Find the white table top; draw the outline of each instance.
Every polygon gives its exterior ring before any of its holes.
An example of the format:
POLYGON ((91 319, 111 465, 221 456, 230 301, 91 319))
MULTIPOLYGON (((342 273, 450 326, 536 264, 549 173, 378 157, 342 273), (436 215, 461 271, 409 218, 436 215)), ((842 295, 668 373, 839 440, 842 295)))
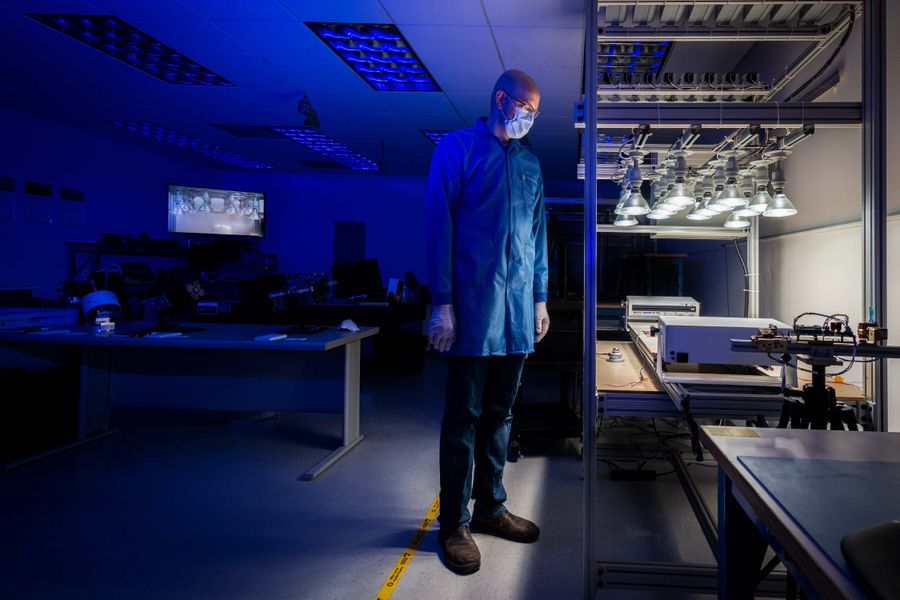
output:
POLYGON ((138 323, 123 323, 118 326, 115 334, 110 336, 96 336, 86 333, 84 326, 77 326, 34 333, 0 331, 0 344, 37 344, 120 347, 247 350, 282 351, 326 351, 375 335, 379 331, 377 327, 363 327, 357 332, 340 331, 333 327, 314 334, 289 334, 288 339, 273 341, 255 341, 255 337, 286 329, 290 325, 261 325, 186 323, 185 327, 202 328, 202 331, 189 332, 175 337, 132 337, 126 334, 147 325, 138 323))

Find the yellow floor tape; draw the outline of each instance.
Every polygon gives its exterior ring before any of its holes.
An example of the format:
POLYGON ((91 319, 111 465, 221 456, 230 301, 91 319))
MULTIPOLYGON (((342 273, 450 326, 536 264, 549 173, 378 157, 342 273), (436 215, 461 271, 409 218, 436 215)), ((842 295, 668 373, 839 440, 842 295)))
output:
POLYGON ((375 600, 388 600, 391 596, 399 581, 408 566, 422 539, 436 517, 439 511, 439 494, 434 500, 425 516, 419 525, 414 535, 389 574, 375 598, 375 600))

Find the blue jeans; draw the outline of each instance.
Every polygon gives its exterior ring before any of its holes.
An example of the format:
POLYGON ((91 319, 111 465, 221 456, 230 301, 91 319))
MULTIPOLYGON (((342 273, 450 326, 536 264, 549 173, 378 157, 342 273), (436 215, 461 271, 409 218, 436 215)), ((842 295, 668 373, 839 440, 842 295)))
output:
POLYGON ((446 357, 448 365, 445 404, 441 428, 440 449, 440 514, 438 518, 442 530, 451 530, 470 521, 468 506, 470 498, 475 498, 474 514, 476 519, 490 519, 505 510, 506 493, 502 481, 512 420, 512 408, 517 392, 526 354, 484 357, 454 356, 446 357))

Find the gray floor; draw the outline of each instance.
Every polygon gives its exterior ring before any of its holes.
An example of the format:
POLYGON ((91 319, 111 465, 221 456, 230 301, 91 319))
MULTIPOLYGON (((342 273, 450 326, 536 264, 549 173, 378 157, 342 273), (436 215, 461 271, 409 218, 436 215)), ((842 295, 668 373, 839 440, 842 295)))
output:
MULTIPOLYGON (((313 483, 298 480, 300 474, 338 443, 339 416, 298 414, 236 425, 219 415, 155 416, 127 422, 119 435, 0 475, 0 595, 4 598, 218 598, 295 598, 338 599, 373 598, 437 494, 438 435, 443 371, 440 362, 430 362, 423 376, 399 377, 364 376, 363 443, 313 483)), ((507 467, 505 479, 511 511, 536 519, 544 533, 537 544, 523 545, 475 534, 483 555, 482 570, 468 578, 452 574, 439 563, 435 527, 429 531, 395 591, 393 599, 444 598, 511 599, 582 598, 582 466, 577 456, 558 451, 527 456, 507 467)), ((602 559, 620 561, 652 560, 712 563, 711 555, 673 474, 663 475, 655 482, 610 482, 605 464, 599 465, 598 542, 602 559)), ((652 435, 609 422, 603 441, 643 444, 655 440, 652 435)), ((604 589, 599 597, 613 600, 686 597, 669 593, 604 589)), ((690 466, 714 506, 714 470, 690 466)), ((669 470, 665 462, 650 462, 661 472, 669 470)))

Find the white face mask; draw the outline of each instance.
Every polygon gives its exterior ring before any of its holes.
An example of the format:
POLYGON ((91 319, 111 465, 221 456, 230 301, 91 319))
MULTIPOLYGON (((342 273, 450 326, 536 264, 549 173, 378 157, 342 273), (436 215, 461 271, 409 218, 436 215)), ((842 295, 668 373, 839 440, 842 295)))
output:
POLYGON ((504 114, 504 122, 507 135, 512 139, 520 139, 526 135, 533 124, 535 117, 535 112, 527 111, 522 107, 517 107, 509 96, 504 97, 509 98, 515 107, 515 113, 512 119, 506 119, 504 114))

